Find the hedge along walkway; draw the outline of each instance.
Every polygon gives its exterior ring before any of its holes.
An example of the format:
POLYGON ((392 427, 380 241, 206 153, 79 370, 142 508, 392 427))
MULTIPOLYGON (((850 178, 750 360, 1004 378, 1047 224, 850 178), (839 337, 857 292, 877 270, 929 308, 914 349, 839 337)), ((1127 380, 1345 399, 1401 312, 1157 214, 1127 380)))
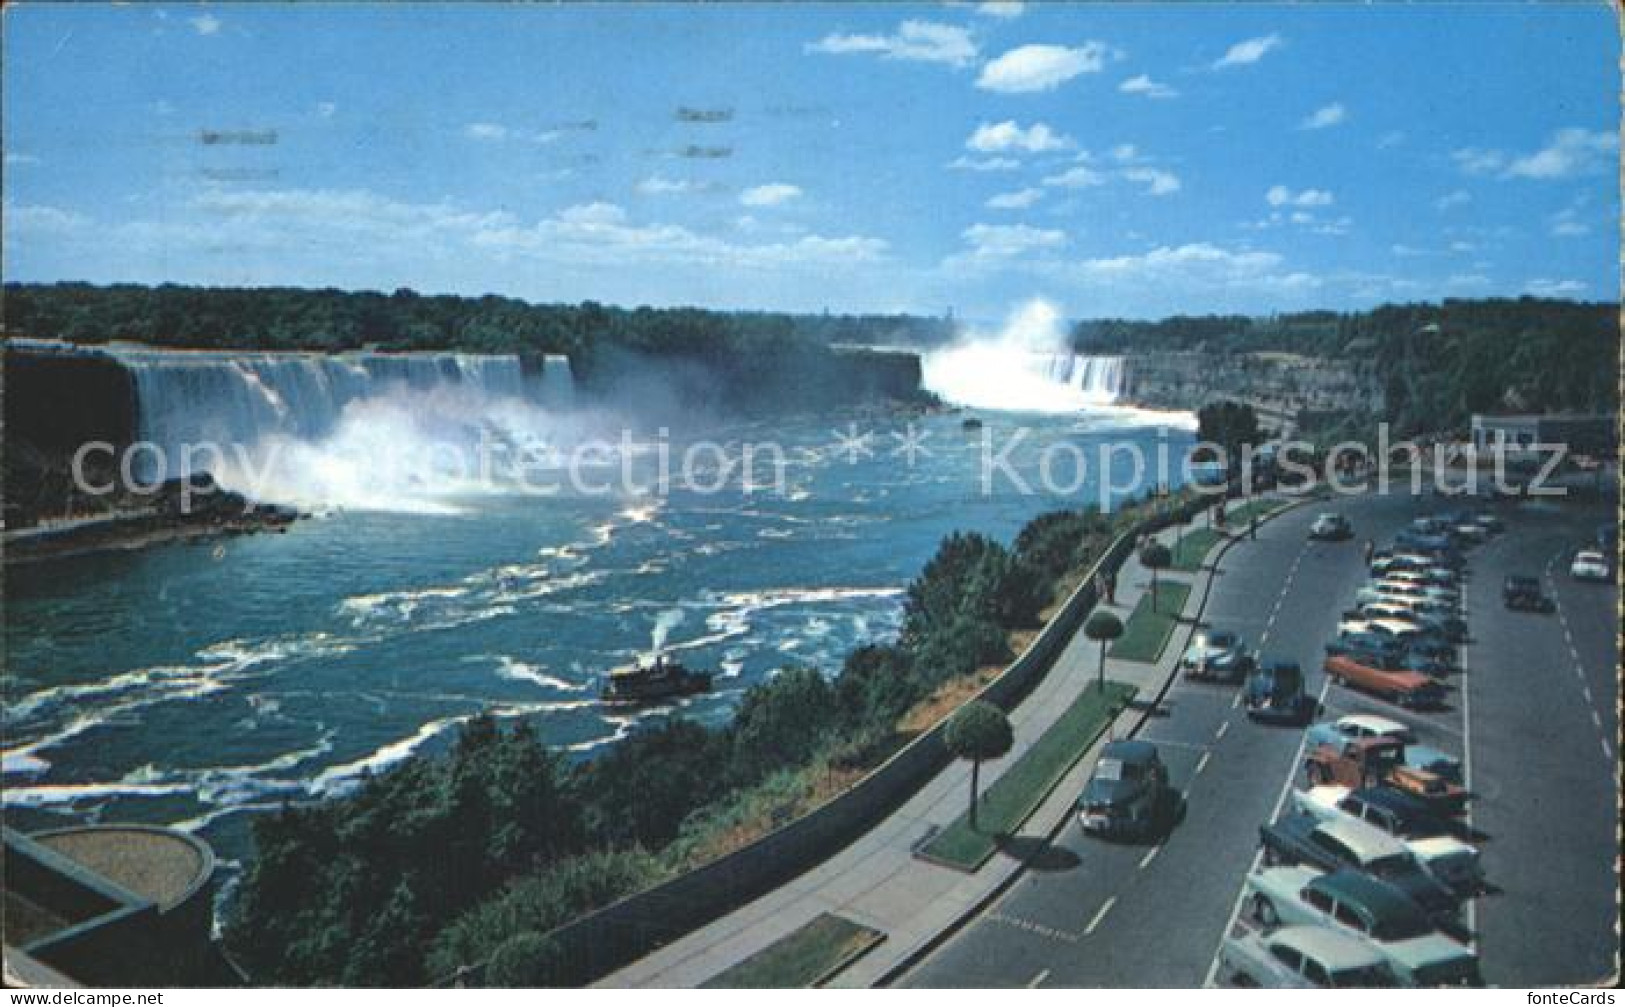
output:
POLYGON ((1089 749, 1138 691, 1135 686, 1116 681, 1107 681, 1104 690, 1089 684, 1062 716, 1049 727, 1027 751, 981 794, 977 826, 970 826, 968 811, 935 836, 920 852, 924 858, 966 871, 976 871, 995 851, 1001 842, 1021 825, 1089 749))
POLYGON ((1139 600, 1125 625, 1124 634, 1109 648, 1108 655, 1114 659, 1152 663, 1158 660, 1177 623, 1190 592, 1190 584, 1161 578, 1156 593, 1157 600, 1156 611, 1152 611, 1152 594, 1149 588, 1139 600))
POLYGON ((885 937, 881 932, 826 912, 795 931, 705 982, 701 988, 764 989, 805 988, 815 986, 878 944, 885 937))

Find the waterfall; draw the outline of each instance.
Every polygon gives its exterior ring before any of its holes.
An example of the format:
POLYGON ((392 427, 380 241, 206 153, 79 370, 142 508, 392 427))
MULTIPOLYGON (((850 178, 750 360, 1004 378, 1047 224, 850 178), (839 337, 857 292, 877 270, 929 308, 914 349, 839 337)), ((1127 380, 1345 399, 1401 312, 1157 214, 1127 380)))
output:
MULTIPOLYGON (((138 408, 137 439, 158 448, 134 455, 136 478, 151 482, 182 475, 184 446, 215 445, 228 454, 236 449, 258 455, 271 445, 296 448, 302 462, 331 465, 351 486, 386 485, 372 468, 372 456, 453 443, 466 445, 483 433, 511 443, 544 439, 552 417, 569 408, 574 388, 567 357, 548 357, 541 381, 526 382, 518 356, 453 353, 384 353, 361 351, 336 354, 175 351, 113 346, 107 350, 133 374, 138 408)), ((228 486, 242 474, 220 466, 228 486)))
POLYGON ((1096 404, 1109 404, 1117 401, 1123 392, 1124 358, 1120 356, 1083 356, 1072 353, 1058 353, 1047 357, 1041 356, 1034 360, 1034 365, 1043 370, 1049 379, 1077 390, 1086 402, 1096 404))
POLYGON ((549 354, 544 359, 538 398, 549 408, 567 410, 573 407, 575 391, 573 371, 568 357, 563 355, 549 354))

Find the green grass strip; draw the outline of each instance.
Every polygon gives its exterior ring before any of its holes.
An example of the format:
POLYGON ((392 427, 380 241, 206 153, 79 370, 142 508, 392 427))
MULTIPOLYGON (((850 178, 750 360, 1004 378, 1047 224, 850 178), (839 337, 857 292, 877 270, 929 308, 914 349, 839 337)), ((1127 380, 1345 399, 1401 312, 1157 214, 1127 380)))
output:
POLYGON ((1257 498, 1227 513, 1227 526, 1238 534, 1245 534, 1249 520, 1256 513, 1260 519, 1286 506, 1286 501, 1264 498, 1257 498))
POLYGON ((1190 584, 1163 579, 1159 585, 1157 612, 1152 612, 1152 595, 1149 589, 1140 599, 1125 626, 1124 633, 1111 647, 1108 653, 1112 658, 1150 663, 1158 660, 1176 624, 1178 614, 1182 611, 1190 590, 1190 584))
POLYGON ((1199 528, 1183 533, 1172 553, 1173 558, 1172 569, 1184 571, 1194 571, 1199 570, 1204 559, 1213 546, 1220 541, 1223 536, 1215 530, 1207 528, 1199 528))
POLYGON ((967 812, 934 837, 921 851, 928 859, 974 872, 996 851, 999 837, 1013 834, 1065 776, 1137 692, 1134 686, 1108 679, 1103 693, 1091 683, 1064 713, 982 794, 976 829, 971 828, 967 812))
POLYGON ((802 927, 703 983, 701 988, 767 989, 807 988, 816 984, 871 948, 885 936, 880 932, 825 912, 802 927))

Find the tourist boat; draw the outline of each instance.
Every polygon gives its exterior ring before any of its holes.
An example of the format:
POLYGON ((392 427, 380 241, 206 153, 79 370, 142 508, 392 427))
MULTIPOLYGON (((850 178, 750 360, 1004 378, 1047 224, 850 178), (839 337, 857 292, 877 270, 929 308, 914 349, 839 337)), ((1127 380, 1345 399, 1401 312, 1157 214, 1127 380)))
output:
POLYGON ((680 697, 708 692, 711 688, 711 677, 709 673, 691 671, 679 662, 662 654, 656 656, 652 663, 639 663, 611 670, 601 693, 602 700, 607 703, 631 705, 659 702, 680 697))

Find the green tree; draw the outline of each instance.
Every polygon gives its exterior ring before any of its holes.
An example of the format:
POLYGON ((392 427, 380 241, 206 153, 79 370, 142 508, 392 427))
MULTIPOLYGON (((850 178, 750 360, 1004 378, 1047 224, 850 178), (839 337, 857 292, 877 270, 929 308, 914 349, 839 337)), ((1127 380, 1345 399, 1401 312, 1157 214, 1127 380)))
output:
POLYGON ((485 986, 499 988, 534 988, 555 985, 559 982, 558 975, 561 953, 557 943, 533 931, 517 933, 504 941, 491 956, 485 972, 485 986))
POLYGON ((1142 548, 1139 554, 1140 563, 1152 572, 1151 596, 1153 613, 1158 612, 1159 594, 1159 571, 1171 565, 1172 555, 1168 547, 1159 541, 1151 539, 1142 548))
POLYGON ((1084 627, 1085 637, 1096 642, 1099 650, 1098 681, 1099 690, 1104 693, 1104 665, 1108 643, 1121 637, 1124 631, 1123 623, 1114 613, 1101 609, 1091 614, 1084 627))
POLYGON ((1013 743, 1013 730, 1004 712, 988 702, 975 700, 962 707, 950 720, 944 734, 944 741, 949 751, 956 757, 970 760, 972 765, 970 789, 969 819, 971 827, 975 830, 979 793, 979 770, 981 761, 1002 756, 1009 751, 1013 743))

